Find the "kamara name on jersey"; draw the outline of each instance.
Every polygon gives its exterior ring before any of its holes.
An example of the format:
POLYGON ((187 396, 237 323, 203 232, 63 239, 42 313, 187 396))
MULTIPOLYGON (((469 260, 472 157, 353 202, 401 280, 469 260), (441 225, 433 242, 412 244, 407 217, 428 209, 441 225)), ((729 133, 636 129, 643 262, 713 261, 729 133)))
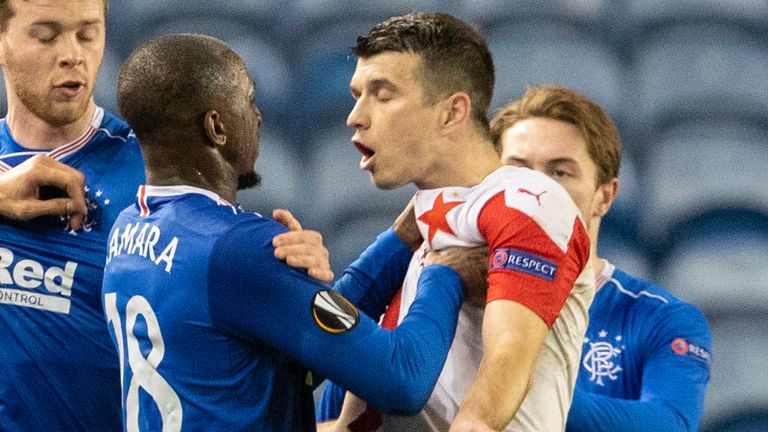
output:
POLYGON ((47 268, 41 263, 35 260, 16 256, 12 250, 0 246, 0 303, 46 310, 62 313, 68 313, 70 308, 70 298, 76 270, 78 265, 76 262, 68 261, 61 266, 51 266, 47 268), (45 288, 45 291, 40 292, 40 288, 45 288))
POLYGON ((168 243, 160 243, 161 239, 161 233, 160 228, 153 224, 147 223, 138 223, 134 224, 128 224, 123 227, 114 227, 109 244, 109 253, 107 259, 108 265, 114 257, 125 254, 139 256, 149 260, 159 267, 164 262, 164 270, 170 274, 173 265, 173 261, 178 245, 178 238, 174 236, 168 243))

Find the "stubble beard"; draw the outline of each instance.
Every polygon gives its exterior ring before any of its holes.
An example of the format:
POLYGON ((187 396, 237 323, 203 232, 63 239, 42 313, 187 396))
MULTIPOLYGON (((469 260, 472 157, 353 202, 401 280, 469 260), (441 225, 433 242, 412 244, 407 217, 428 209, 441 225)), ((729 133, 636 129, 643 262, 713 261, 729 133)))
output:
POLYGON ((243 190, 253 188, 259 186, 261 183, 261 176, 254 171, 238 175, 238 183, 237 190, 243 190))
POLYGON ((29 111, 37 117, 54 127, 62 127, 73 123, 81 119, 87 110, 93 94, 93 83, 88 83, 84 93, 72 100, 61 100, 52 94, 52 89, 45 83, 31 82, 25 67, 10 55, 6 58, 7 64, 4 69, 5 79, 10 81, 13 91, 21 104, 29 111))
POLYGON ((62 127, 76 122, 82 118, 87 110, 92 96, 92 91, 89 87, 86 94, 82 94, 76 99, 68 102, 56 100, 52 97, 41 94, 28 86, 20 83, 17 81, 14 86, 16 95, 21 103, 31 112, 36 116, 44 121, 54 127, 62 127))

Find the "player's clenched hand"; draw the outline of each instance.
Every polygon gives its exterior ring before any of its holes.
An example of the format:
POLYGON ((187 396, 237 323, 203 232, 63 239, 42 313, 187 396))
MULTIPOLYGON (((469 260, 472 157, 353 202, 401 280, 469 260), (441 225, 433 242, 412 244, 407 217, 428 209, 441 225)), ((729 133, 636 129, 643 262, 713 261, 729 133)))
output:
POLYGON ((0 215, 11 219, 26 220, 45 215, 69 215, 70 228, 79 229, 82 225, 84 217, 87 213, 84 188, 84 177, 82 173, 45 155, 36 155, 6 172, 0 174, 0 215), (66 197, 40 200, 40 189, 47 186, 57 188, 65 192, 66 197))
POLYGON ((455 269, 459 274, 464 282, 465 290, 465 301, 475 306, 484 307, 486 302, 488 270, 488 246, 470 247, 452 247, 437 251, 432 251, 426 256, 425 263, 426 265, 437 263, 447 265, 455 269))
POLYGON ((416 251, 422 244, 423 240, 416 221, 415 210, 415 194, 401 213, 396 219, 393 225, 393 229, 401 241, 410 247, 411 251, 416 251))
POLYGON ((273 238, 274 253, 276 258, 283 260, 291 267, 307 269, 310 276, 324 282, 333 282, 334 274, 330 268, 329 253, 322 241, 322 236, 319 232, 310 230, 303 230, 300 223, 288 210, 276 209, 273 213, 273 218, 288 227, 289 232, 278 235, 273 238))

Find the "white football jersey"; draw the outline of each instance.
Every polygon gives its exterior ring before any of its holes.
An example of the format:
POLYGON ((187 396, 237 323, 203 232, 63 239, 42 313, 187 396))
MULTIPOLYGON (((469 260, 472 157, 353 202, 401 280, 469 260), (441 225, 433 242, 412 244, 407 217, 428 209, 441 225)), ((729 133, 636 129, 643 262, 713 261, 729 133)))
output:
MULTIPOLYGON (((556 182, 545 175, 528 169, 506 166, 496 170, 477 185, 471 188, 453 187, 418 191, 415 209, 424 243, 413 257, 403 286, 398 320, 402 320, 415 297, 417 282, 427 252, 453 246, 489 245, 488 302, 499 299, 511 300, 522 304, 540 316, 550 328, 534 370, 533 384, 512 421, 505 430, 560 432, 564 430, 577 373, 583 339, 588 323, 588 310, 594 294, 594 277, 589 261, 589 238, 579 211, 566 191, 556 182)), ((447 431, 469 387, 474 380, 483 355, 481 333, 483 317, 482 309, 465 304, 461 311, 456 334, 446 362, 429 402, 419 415, 412 417, 385 417, 382 429, 386 431, 447 431)))

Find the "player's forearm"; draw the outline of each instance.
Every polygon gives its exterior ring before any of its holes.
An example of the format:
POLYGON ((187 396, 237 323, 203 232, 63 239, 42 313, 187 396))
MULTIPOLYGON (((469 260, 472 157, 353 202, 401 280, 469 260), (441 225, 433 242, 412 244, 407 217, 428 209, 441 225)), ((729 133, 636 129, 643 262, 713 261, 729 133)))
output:
POLYGON ((662 430, 666 432, 692 432, 696 430, 698 422, 686 417, 669 402, 659 400, 655 401, 644 401, 617 399, 602 395, 597 395, 578 389, 574 393, 574 397, 567 421, 566 432, 652 432, 662 430))
POLYGON ((459 310, 463 299, 462 283, 460 277, 454 270, 442 265, 430 265, 425 268, 419 279, 416 297, 406 316, 394 331, 396 342, 389 362, 390 378, 384 381, 400 386, 400 391, 393 387, 388 390, 397 406, 378 405, 364 393, 350 386, 345 387, 350 391, 386 413, 405 415, 415 415, 428 400, 443 366, 455 333, 459 310))
POLYGON ((485 429, 471 424, 479 422, 497 430, 503 429, 514 417, 529 389, 535 366, 541 347, 548 332, 548 328, 544 321, 531 310, 519 303, 507 300, 497 300, 489 303, 486 308, 483 324, 483 343, 484 355, 476 377, 463 401, 450 432, 468 431, 481 431, 485 429), (464 421, 467 426, 460 426, 464 421))
MULTIPOLYGON (((503 430, 515 415, 530 386, 530 381, 532 365, 520 363, 526 361, 516 354, 513 346, 501 347, 491 353, 487 353, 484 357, 475 380, 463 401, 454 423, 455 426, 460 426, 460 422, 479 422, 486 425, 494 430, 503 430)), ((475 427, 465 429, 452 427, 451 431, 480 430, 475 427)))
POLYGON ((363 312, 375 319, 381 315, 402 284, 412 253, 409 247, 401 241, 391 228, 380 235, 376 241, 364 251, 358 259, 346 269, 334 288, 363 312))
MULTIPOLYGON (((384 330, 362 314, 356 326, 349 331, 338 335, 317 334, 318 338, 311 344, 301 344, 297 358, 307 366, 356 394, 383 412, 404 415, 413 415, 421 409, 428 399, 441 370, 455 332, 459 308, 463 299, 461 278, 453 269, 439 265, 432 265, 425 268, 419 280, 418 291, 408 315, 395 330, 384 330)), ((285 345, 289 342, 278 340, 285 345)))

